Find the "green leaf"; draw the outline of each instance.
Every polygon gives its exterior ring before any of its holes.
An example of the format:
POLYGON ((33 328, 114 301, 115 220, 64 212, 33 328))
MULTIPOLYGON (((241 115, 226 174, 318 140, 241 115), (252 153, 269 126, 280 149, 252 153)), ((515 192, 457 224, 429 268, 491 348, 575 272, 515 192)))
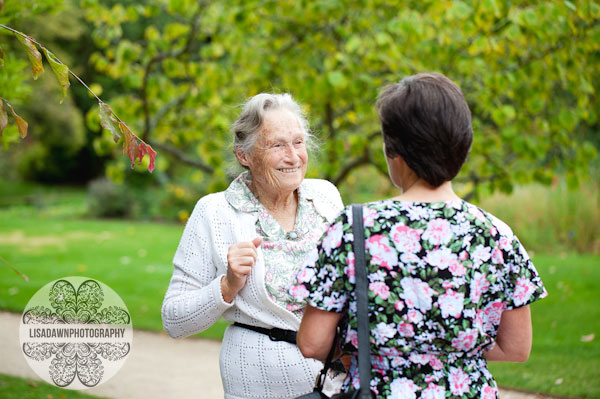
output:
POLYGON ((112 110, 109 105, 101 102, 99 104, 98 114, 100 119, 100 123, 103 128, 111 132, 115 143, 119 142, 120 136, 118 132, 118 121, 114 118, 114 114, 112 110))
POLYGON ((568 1, 564 1, 564 4, 569 8, 574 11, 577 11, 576 7, 572 2, 568 1))
POLYGON ((36 46, 28 37, 24 37, 18 34, 14 34, 23 45, 26 49, 32 66, 32 74, 35 81, 44 70, 42 63, 42 57, 36 46))
POLYGON ((42 48, 47 60, 50 64, 53 71, 58 80, 61 87, 63 96, 59 103, 62 103, 67 94, 67 91, 70 85, 69 80, 69 68, 58 60, 52 52, 45 48, 42 48))
POLYGON ((4 65, 4 51, 0 46, 0 67, 3 67, 4 65))
POLYGON ((328 82, 334 87, 341 88, 346 87, 347 83, 347 80, 343 73, 339 71, 332 71, 327 74, 328 82))
POLYGON ((0 101, 0 138, 2 137, 2 133, 5 127, 7 126, 8 122, 8 115, 5 109, 4 108, 4 101, 0 101))
POLYGON ((10 104, 6 103, 12 114, 15 119, 18 130, 21 138, 24 139, 27 135, 28 127, 28 123, 22 118, 18 115, 16 113, 13 108, 10 104))

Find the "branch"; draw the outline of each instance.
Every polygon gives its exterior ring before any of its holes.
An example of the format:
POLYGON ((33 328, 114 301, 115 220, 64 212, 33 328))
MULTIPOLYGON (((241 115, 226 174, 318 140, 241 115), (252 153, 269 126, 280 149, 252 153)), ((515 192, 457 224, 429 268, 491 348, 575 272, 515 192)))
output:
POLYGON ((157 142, 151 139, 150 138, 149 142, 152 146, 165 152, 171 155, 175 158, 182 163, 202 170, 207 173, 214 173, 215 171, 212 167, 200 161, 189 156, 183 152, 178 149, 167 144, 157 142))
POLYGON ((202 8, 198 8, 198 9, 192 18, 193 22, 189 33, 187 37, 185 46, 181 49, 167 52, 163 52, 156 55, 148 62, 144 71, 144 76, 142 86, 140 90, 140 95, 142 102, 142 106, 144 118, 144 130, 142 136, 145 140, 148 138, 152 130, 156 125, 156 123, 152 123, 150 115, 149 105, 147 93, 147 89, 149 77, 154 65, 162 61, 167 58, 176 58, 183 54, 190 52, 192 44, 197 32, 202 8))
POLYGON ((145 140, 147 140, 150 133, 155 129, 157 125, 160 121, 169 111, 182 105, 189 96, 191 91, 189 88, 183 95, 179 97, 172 100, 159 109, 154 116, 150 121, 148 126, 144 130, 142 138, 145 140))
POLYGON ((332 179, 332 183, 337 186, 343 181, 344 181, 350 172, 354 169, 360 166, 370 163, 370 158, 368 148, 366 148, 362 156, 356 159, 345 166, 342 170, 338 176, 332 179))

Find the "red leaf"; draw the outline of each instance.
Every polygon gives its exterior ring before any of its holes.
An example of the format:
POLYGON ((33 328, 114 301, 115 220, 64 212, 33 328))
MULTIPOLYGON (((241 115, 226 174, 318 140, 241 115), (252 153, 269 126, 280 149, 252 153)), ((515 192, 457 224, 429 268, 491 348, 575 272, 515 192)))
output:
POLYGON ((131 168, 133 169, 135 165, 135 160, 139 155, 139 149, 137 141, 137 137, 135 136, 124 122, 119 122, 119 127, 124 136, 123 149, 123 154, 128 156, 131 162, 131 168))
POLYGON ((150 158, 150 161, 148 169, 151 174, 155 168, 155 158, 157 153, 149 146, 151 145, 146 145, 146 150, 150 158))
POLYGON ((140 165, 144 156, 147 152, 146 147, 146 145, 142 140, 139 144, 139 158, 138 165, 140 165))

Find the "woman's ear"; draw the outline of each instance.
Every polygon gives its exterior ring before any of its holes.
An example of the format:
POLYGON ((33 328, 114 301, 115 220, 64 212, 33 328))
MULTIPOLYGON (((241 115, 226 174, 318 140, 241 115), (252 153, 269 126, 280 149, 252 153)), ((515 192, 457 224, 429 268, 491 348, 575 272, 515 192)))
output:
POLYGON ((246 154, 245 152, 238 148, 235 149, 235 154, 238 160, 242 166, 248 167, 250 166, 250 162, 249 158, 246 154))

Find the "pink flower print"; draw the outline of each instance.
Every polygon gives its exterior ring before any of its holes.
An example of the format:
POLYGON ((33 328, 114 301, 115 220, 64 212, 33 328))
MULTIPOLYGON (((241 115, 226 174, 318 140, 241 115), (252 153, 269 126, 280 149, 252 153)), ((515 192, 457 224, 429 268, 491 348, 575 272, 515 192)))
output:
POLYGON ((472 251, 471 257, 473 261, 475 264, 479 265, 489 260, 491 256, 491 249, 482 245, 477 245, 477 246, 473 252, 472 251))
POLYGON ((469 212, 477 219, 483 222, 485 222, 485 217, 481 211, 475 207, 470 207, 469 212))
POLYGON ((460 396, 464 394, 469 391, 470 380, 469 377, 461 368, 451 367, 449 375, 450 385, 451 391, 453 395, 460 396))
POLYGON ((341 241, 343 233, 343 226, 341 222, 338 222, 328 228, 327 233, 323 239, 322 243, 322 247, 326 254, 330 256, 332 250, 337 248, 341 245, 341 241))
POLYGON ((432 245, 443 245, 449 243, 453 235, 452 233, 450 224, 447 220, 438 218, 430 221, 427 228, 423 234, 422 238, 429 241, 432 245))
POLYGON ((457 318, 461 315, 464 305, 463 303, 464 299, 464 294, 448 289, 446 293, 440 296, 438 300, 439 306, 441 310, 443 318, 447 318, 450 316, 457 318))
POLYGON ((480 299, 482 294, 486 292, 489 289, 490 285, 489 281, 487 280, 487 276, 479 272, 475 272, 472 279, 470 283, 470 301, 474 303, 478 303, 480 299))
POLYGON ((462 261, 469 259, 469 255, 467 251, 462 251, 459 256, 459 259, 462 261))
POLYGON ((504 261, 502 251, 497 247, 493 250, 492 255, 492 262, 495 264, 504 264, 504 261))
POLYGON ((497 227, 492 226, 491 228, 490 226, 489 232, 492 237, 496 235, 498 231, 496 228, 497 227))
POLYGON ((394 306, 397 311, 402 311, 404 308, 405 307, 403 301, 399 300, 395 303, 395 305, 394 306))
POLYGON ((369 284, 369 290, 370 290, 380 297, 384 300, 388 299, 388 298, 390 294, 389 287, 383 282, 373 282, 369 284))
POLYGON ((313 277, 315 276, 315 272, 314 268, 310 267, 306 267, 302 269, 301 269, 299 273, 297 275, 297 281, 301 283, 308 282, 310 282, 313 277))
POLYGON ((435 370, 440 370, 443 368, 443 364, 441 360, 434 355, 432 355, 429 363, 431 367, 435 370))
POLYGON ((406 316, 407 316, 408 321, 409 321, 414 324, 417 324, 423 320, 423 314, 418 311, 413 309, 413 310, 408 311, 406 316))
POLYGON ((363 221, 364 227, 370 227, 374 225, 374 220, 378 217, 378 213, 377 211, 367 207, 363 207, 363 221))
POLYGON ((498 326, 500 322, 502 314, 505 308, 505 304, 498 300, 489 304, 484 308, 482 320, 483 318, 484 331, 489 331, 493 330, 493 326, 498 326))
POLYGON ((412 324, 408 323, 400 323, 398 326, 398 332, 401 336, 405 337, 410 338, 414 336, 414 329, 412 324))
POLYGON ((450 264, 449 266, 449 270, 453 276, 458 277, 462 276, 466 273, 466 269, 462 263, 457 260, 453 260, 450 264))
POLYGON ((442 282, 442 287, 447 290, 448 289, 453 287, 454 285, 453 281, 445 280, 442 282))
POLYGON ((375 345, 381 345, 386 342, 396 334, 396 329, 394 323, 387 324, 383 322, 377 324, 375 329, 371 330, 372 334, 375 339, 375 345))
POLYGON ((429 383, 429 385, 422 391, 421 396, 422 399, 445 399, 445 389, 443 386, 437 385, 433 383, 429 383))
POLYGON ((273 276, 271 272, 269 270, 265 275, 266 281, 268 282, 272 282, 273 280, 273 276))
POLYGON ((416 364, 424 365, 429 363, 430 355, 428 354, 418 354, 414 353, 409 356, 409 360, 413 363, 418 363, 416 364))
POLYGON ((416 278, 406 277, 401 280, 403 292, 400 296, 404 300, 406 305, 411 308, 415 308, 423 312, 430 310, 432 305, 432 297, 433 291, 426 282, 416 278))
POLYGON ((392 381, 390 385, 391 395, 389 395, 393 398, 412 399, 416 399, 416 392, 419 388, 412 380, 405 378, 399 378, 392 381))
POLYGON ((395 246, 398 251, 402 253, 408 253, 413 254, 419 252, 421 249, 420 241, 421 237, 420 236, 422 231, 413 229, 405 225, 399 223, 391 227, 390 235, 395 246))
POLYGON ((496 399, 497 397, 497 389, 494 385, 494 387, 487 384, 486 384, 482 387, 481 391, 481 395, 480 399, 496 399))
POLYGON ((515 289, 513 296, 513 300, 516 307, 521 306, 528 302, 531 296, 535 291, 535 285, 525 277, 520 277, 517 281, 515 289))
POLYGON ((447 269, 450 264, 457 262, 457 256, 447 247, 443 247, 429 252, 425 259, 431 266, 437 267, 442 270, 447 269))
POLYGON ((499 241, 499 246, 502 250, 509 251, 512 247, 512 242, 509 238, 505 237, 501 237, 499 241))
POLYGON ((347 334, 347 336, 346 340, 351 342, 354 347, 358 347, 358 336, 356 330, 349 330, 347 334))
POLYGON ((394 267, 398 265, 398 260, 396 252, 390 248, 389 241, 387 237, 383 235, 373 235, 368 239, 366 244, 366 248, 371 255, 371 261, 377 264, 390 270, 394 267))
POLYGON ((472 328, 465 331, 460 331, 457 338, 453 338, 451 342, 452 347, 456 349, 457 351, 462 352, 467 352, 475 346, 478 335, 478 331, 476 329, 472 328))
POLYGON ((295 298, 300 301, 304 300, 309 296, 309 292, 304 285, 293 285, 290 290, 290 294, 295 298))

